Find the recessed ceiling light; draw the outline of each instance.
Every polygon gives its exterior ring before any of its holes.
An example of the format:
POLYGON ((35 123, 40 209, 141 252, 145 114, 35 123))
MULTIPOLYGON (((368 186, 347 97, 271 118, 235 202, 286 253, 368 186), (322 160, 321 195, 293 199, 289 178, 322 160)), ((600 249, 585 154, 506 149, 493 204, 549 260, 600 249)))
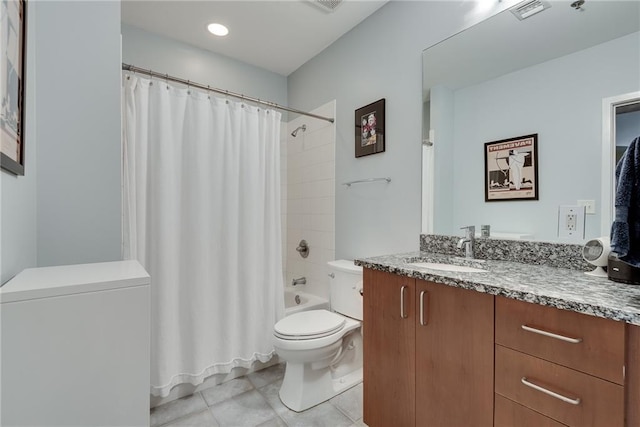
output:
POLYGON ((221 24, 216 23, 212 23, 207 26, 208 31, 217 36, 226 36, 229 32, 228 28, 225 26, 221 24))

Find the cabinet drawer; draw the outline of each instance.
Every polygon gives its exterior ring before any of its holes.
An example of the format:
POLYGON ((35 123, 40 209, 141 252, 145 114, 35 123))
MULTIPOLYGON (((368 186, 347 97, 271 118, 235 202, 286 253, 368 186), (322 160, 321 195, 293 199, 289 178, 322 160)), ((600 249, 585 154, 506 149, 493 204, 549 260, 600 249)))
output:
POLYGON ((496 345, 495 354, 495 392, 533 410, 570 426, 589 427, 604 426, 609 427, 624 426, 624 392, 622 386, 516 351, 496 345), (555 393, 555 397, 545 393, 542 389, 555 393), (562 401, 561 397, 574 402, 562 401))
POLYGON ((496 297, 495 334, 496 343, 538 357, 620 384, 624 384, 623 368, 624 362, 624 346, 625 332, 624 323, 540 305, 518 301, 501 297, 496 297))
POLYGON ((495 410, 494 427, 512 427, 516 426, 521 427, 565 427, 565 425, 508 399, 496 393, 495 398, 495 410))

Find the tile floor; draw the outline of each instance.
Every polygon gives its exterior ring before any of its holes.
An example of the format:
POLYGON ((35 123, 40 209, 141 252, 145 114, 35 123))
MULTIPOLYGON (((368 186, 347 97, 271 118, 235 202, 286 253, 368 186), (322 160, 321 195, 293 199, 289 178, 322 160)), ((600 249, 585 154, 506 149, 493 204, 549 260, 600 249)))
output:
POLYGON ((288 409, 281 403, 278 394, 284 373, 284 364, 279 364, 268 368, 196 393, 190 396, 151 409, 151 427, 259 427, 367 427, 363 422, 362 384, 352 388, 328 401, 301 413, 297 413, 288 409))

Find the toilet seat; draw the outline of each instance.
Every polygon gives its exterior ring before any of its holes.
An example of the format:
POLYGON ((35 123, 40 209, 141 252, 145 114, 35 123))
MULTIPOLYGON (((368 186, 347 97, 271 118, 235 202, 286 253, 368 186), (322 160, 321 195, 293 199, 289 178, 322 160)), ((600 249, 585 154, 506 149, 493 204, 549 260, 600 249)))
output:
POLYGON ((308 340, 326 337, 334 334, 342 329, 346 322, 344 317, 332 312, 325 310, 312 310, 294 314, 286 317, 277 322, 274 328, 274 335, 279 338, 287 340, 308 340))

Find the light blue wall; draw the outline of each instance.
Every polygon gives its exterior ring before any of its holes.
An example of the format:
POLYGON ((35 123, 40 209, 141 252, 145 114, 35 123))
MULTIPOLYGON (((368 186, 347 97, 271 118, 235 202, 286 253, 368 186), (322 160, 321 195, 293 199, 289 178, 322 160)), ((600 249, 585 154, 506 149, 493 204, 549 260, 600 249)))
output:
POLYGON ((287 104, 287 88, 286 77, 233 59, 127 25, 122 24, 122 48, 123 62, 143 68, 152 70, 190 80, 217 88, 244 94, 251 97, 267 100, 283 105, 287 104))
POLYGON ((37 25, 36 53, 37 179, 37 263, 42 266, 118 260, 121 256, 120 136, 120 1, 93 1, 89 2, 65 1, 40 1, 36 3, 37 25))
POLYGON ((2 170, 0 174, 1 188, 1 241, 0 264, 1 273, 0 284, 5 282, 23 269, 36 266, 37 259, 36 242, 36 179, 37 175, 36 158, 36 152, 35 79, 35 46, 37 22, 35 11, 36 2, 27 2, 27 16, 29 24, 27 28, 27 56, 25 98, 25 105, 24 154, 25 176, 16 176, 2 170))
MULTIPOLYGON (((474 13, 474 8, 480 3, 465 1, 430 1, 426 2, 394 1, 388 3, 352 30, 289 76, 289 105, 301 109, 309 109, 333 99, 337 100, 336 132, 336 258, 351 258, 418 249, 421 226, 422 50, 496 12, 492 10, 474 13), (386 149, 384 153, 358 158, 354 158, 354 110, 382 98, 386 98, 386 149), (390 176, 392 183, 364 184, 347 189, 342 183, 349 180, 390 176)), ((494 7, 501 6, 497 1, 494 7)))
POLYGON ((111 1, 79 2, 56 1, 48 2, 28 2, 28 31, 25 150, 25 176, 17 178, 2 172, 2 282, 28 267, 120 260, 121 247, 120 178, 120 3, 111 1))
MULTIPOLYGON (((120 2, 56 2, 29 2, 28 72, 26 109, 26 176, 17 178, 2 171, 2 248, 1 257, 2 283, 27 267, 118 260, 121 256, 121 180, 120 115, 120 32, 120 2)), ((122 29, 124 61, 281 104, 287 103, 286 77, 132 28, 122 29)))
MULTIPOLYGON (((578 200, 595 200, 597 215, 587 215, 585 235, 590 239, 602 235, 600 215, 602 132, 602 99, 637 90, 640 84, 640 36, 635 33, 607 43, 531 67, 455 92, 454 149, 451 166, 454 170, 453 224, 489 224, 494 231, 533 233, 535 240, 557 240, 557 218, 559 205, 575 205, 578 200), (483 160, 484 142, 538 133, 539 201, 516 201, 505 203, 484 203, 483 160)), ((447 230, 436 230, 447 235, 447 230)))
MULTIPOLYGON (((434 230, 452 230, 450 234, 455 234, 453 220, 453 198, 454 190, 453 185, 454 171, 451 164, 440 160, 453 158, 454 119, 454 95, 453 91, 442 85, 431 88, 431 104, 439 107, 430 109, 430 128, 435 130, 434 138, 435 142, 433 146, 434 154, 434 206, 436 206, 433 222, 434 230)), ((459 224, 458 228, 464 224, 459 224)))

